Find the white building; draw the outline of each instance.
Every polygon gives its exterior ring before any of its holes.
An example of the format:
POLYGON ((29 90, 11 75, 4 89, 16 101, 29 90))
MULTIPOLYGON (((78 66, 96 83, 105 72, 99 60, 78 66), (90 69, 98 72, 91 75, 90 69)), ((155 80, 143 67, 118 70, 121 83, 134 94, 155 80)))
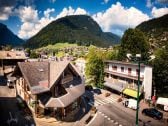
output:
MULTIPOLYGON (((105 61, 105 82, 104 84, 105 86, 122 93, 129 96, 136 98, 137 97, 138 73, 138 64, 126 62, 114 61, 105 61)), ((140 94, 144 93, 145 100, 146 99, 151 99, 152 91, 152 67, 142 64, 140 66, 140 94)))
POLYGON ((76 64, 75 65, 82 74, 85 75, 85 71, 86 61, 84 58, 78 58, 75 62, 76 64))

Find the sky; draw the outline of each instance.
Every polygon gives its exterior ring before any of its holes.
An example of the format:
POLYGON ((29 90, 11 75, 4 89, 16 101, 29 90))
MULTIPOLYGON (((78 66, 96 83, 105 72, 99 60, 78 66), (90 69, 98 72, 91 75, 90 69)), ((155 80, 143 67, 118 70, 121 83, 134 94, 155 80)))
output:
POLYGON ((122 36, 125 30, 129 28, 134 28, 142 22, 168 14, 168 0, 0 0, 0 23, 6 24, 8 28, 22 39, 27 39, 33 36, 37 33, 44 27, 51 22, 59 18, 70 15, 88 15, 92 17, 100 26, 104 32, 111 32, 116 34, 122 36))

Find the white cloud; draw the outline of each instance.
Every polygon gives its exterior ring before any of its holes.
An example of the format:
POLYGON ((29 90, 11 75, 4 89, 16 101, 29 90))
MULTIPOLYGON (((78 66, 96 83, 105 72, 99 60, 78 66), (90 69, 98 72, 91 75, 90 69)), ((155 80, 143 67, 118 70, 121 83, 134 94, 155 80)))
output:
POLYGON ((1 8, 0 16, 0 20, 8 20, 8 19, 12 12, 13 7, 5 7, 1 8))
POLYGON ((39 17, 38 16, 38 11, 31 7, 32 6, 25 7, 27 6, 23 7, 23 6, 18 9, 18 11, 17 9, 15 13, 18 13, 19 17, 20 18, 22 23, 23 23, 21 26, 20 30, 18 32, 18 36, 22 38, 26 39, 35 34, 36 32, 37 34, 37 30, 35 29, 35 25, 38 24, 39 17))
POLYGON ((143 12, 139 10, 134 7, 126 8, 123 6, 122 6, 120 2, 116 2, 118 3, 114 4, 104 12, 99 12, 96 14, 95 14, 92 16, 98 23, 102 28, 103 30, 108 32, 113 31, 119 31, 117 32, 121 35, 124 30, 130 27, 134 27, 138 25, 140 23, 149 19, 149 17, 148 15, 143 13, 143 12))
POLYGON ((44 11, 44 16, 48 18, 49 18, 50 14, 50 13, 55 11, 55 9, 53 7, 52 9, 48 8, 48 9, 44 11))
POLYGON ((92 16, 98 23, 102 28, 103 30, 108 32, 111 31, 116 31, 121 35, 124 30, 130 27, 134 27, 138 25, 140 23, 149 19, 149 17, 148 15, 143 13, 143 12, 139 10, 134 7, 126 8, 123 6, 122 6, 120 2, 116 2, 118 3, 114 4, 104 12, 99 12, 96 14, 92 16))
POLYGON ((62 12, 59 13, 56 18, 60 18, 65 16, 74 15, 83 15, 88 14, 87 11, 79 7, 75 10, 76 9, 73 9, 70 5, 68 8, 64 8, 62 11, 62 12))
POLYGON ((56 11, 55 10, 54 8, 50 8, 46 9, 43 13, 44 16, 40 18, 39 18, 38 14, 39 12, 30 6, 28 7, 23 7, 19 8, 19 10, 15 11, 18 13, 22 23, 21 27, 18 33, 18 35, 21 39, 22 38, 26 39, 31 37, 41 30, 41 29, 54 20, 55 20, 62 17, 70 15, 76 15, 83 14, 87 14, 87 13, 84 9, 80 8, 77 8, 76 10, 71 7, 67 8, 64 8, 57 16, 53 17, 49 14, 56 11))
POLYGON ((153 6, 151 0, 147 0, 146 7, 151 8, 153 6))
POLYGON ((19 15, 20 18, 22 22, 33 22, 31 23, 36 22, 38 21, 38 11, 31 7, 32 6, 24 7, 23 6, 21 7, 17 10, 16 11, 19 15))
POLYGON ((158 8, 158 9, 155 7, 153 7, 152 10, 151 15, 152 13, 152 16, 156 18, 157 17, 164 16, 162 15, 168 14, 168 8, 167 7, 163 8, 158 8))

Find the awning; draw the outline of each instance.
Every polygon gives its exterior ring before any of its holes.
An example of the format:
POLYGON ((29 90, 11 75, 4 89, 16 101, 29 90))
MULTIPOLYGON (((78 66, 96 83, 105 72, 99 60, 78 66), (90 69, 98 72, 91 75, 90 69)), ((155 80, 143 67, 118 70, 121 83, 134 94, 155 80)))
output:
POLYGON ((121 83, 119 83, 119 82, 114 84, 114 83, 109 82, 105 82, 104 85, 105 86, 106 86, 114 90, 121 92, 125 89, 125 84, 121 83))
MULTIPOLYGON (((126 88, 123 92, 123 94, 125 94, 132 97, 137 98, 137 91, 133 89, 126 88)), ((140 95, 142 93, 139 93, 139 97, 140 95)))

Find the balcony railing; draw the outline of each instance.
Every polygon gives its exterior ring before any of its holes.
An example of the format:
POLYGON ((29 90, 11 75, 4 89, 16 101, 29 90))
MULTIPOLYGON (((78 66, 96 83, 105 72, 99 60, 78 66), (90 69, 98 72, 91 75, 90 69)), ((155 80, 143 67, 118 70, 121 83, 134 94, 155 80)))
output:
POLYGON ((73 76, 69 75, 67 76, 65 76, 62 80, 62 84, 67 83, 73 80, 73 76))
MULTIPOLYGON (((105 69, 107 68, 104 69, 105 73, 109 73, 109 74, 121 77, 128 78, 135 80, 139 79, 138 78, 138 76, 136 75, 134 75, 130 73, 119 72, 113 71, 109 71, 109 69, 105 69)), ((142 76, 141 76, 140 79, 142 82, 144 77, 142 76)))

